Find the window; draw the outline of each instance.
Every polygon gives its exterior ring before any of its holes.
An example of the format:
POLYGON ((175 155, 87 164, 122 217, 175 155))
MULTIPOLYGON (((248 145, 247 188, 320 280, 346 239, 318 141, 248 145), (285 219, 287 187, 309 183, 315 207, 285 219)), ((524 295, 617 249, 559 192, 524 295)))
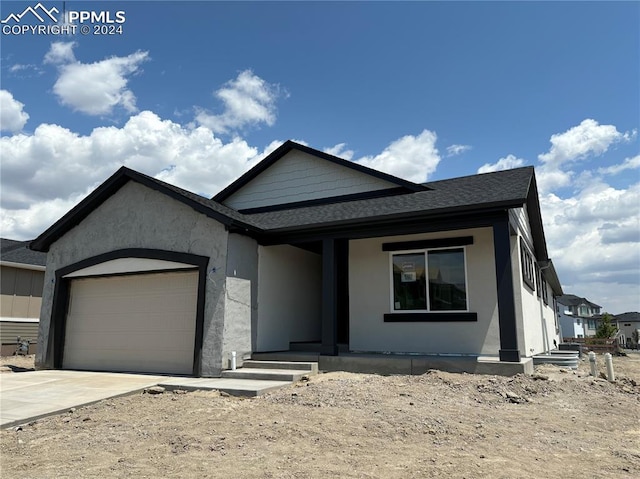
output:
POLYGON ((588 320, 588 328, 591 329, 596 329, 596 324, 595 320, 588 320))
POLYGON ((467 311, 467 295, 465 263, 465 248, 451 248, 405 253, 391 254, 393 293, 392 299, 393 311, 431 311, 435 312, 452 311, 467 311))
POLYGON ((541 289, 542 293, 542 297, 545 305, 548 305, 548 291, 546 279, 544 278, 542 274, 540 276, 541 281, 540 282, 539 288, 541 289))
POLYGON ((521 237, 520 239, 520 252, 522 272, 523 280, 528 287, 533 291, 535 290, 535 271, 534 267, 533 258, 521 237))

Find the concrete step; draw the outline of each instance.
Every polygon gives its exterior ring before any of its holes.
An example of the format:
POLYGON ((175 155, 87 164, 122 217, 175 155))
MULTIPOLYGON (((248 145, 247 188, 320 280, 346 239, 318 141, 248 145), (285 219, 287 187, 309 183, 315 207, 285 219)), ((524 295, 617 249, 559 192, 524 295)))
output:
POLYGON ((302 370, 308 371, 311 374, 317 374, 318 370, 318 366, 317 362, 278 361, 266 360, 245 360, 243 363, 243 368, 273 369, 302 370))
MULTIPOLYGON (((317 342, 291 342, 289 345, 289 351, 296 352, 311 352, 320 353, 322 348, 321 343, 317 342)), ((349 352, 349 345, 342 343, 337 344, 339 352, 349 352)))
POLYGON ((304 376, 308 376, 312 374, 309 370, 280 369, 249 368, 244 367, 239 369, 222 371, 222 378, 245 379, 283 381, 288 381, 292 382, 299 381, 304 376))
POLYGON ((280 352, 252 353, 251 358, 255 360, 295 362, 318 362, 320 357, 319 353, 309 352, 301 352, 284 351, 280 352))
POLYGON ((169 390, 180 389, 189 391, 204 390, 216 390, 236 396, 251 397, 259 396, 271 391, 292 385, 290 381, 277 381, 261 380, 218 378, 185 378, 178 377, 174 378, 168 378, 164 381, 160 382, 159 385, 169 390))

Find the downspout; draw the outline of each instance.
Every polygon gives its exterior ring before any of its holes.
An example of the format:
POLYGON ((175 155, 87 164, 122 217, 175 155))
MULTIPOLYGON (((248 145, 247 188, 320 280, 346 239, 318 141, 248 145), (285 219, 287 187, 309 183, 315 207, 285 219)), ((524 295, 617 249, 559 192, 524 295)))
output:
MULTIPOLYGON (((540 290, 539 303, 540 315, 542 327, 543 340, 544 346, 544 353, 548 354, 550 350, 548 330, 544 316, 544 310, 543 306, 544 298, 544 292, 540 290)), ((546 260, 547 261, 536 261, 540 271, 540 279, 542 278, 543 270, 548 269, 551 265, 550 261, 546 260)), ((541 287, 540 283, 537 287, 541 287)))

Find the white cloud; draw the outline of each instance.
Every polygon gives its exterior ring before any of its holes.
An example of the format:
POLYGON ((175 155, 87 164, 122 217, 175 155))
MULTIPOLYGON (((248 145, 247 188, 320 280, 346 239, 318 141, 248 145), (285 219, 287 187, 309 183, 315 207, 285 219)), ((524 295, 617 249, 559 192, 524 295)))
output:
POLYGON ((640 201, 640 182, 625 189, 616 189, 594 177, 588 186, 584 186, 572 197, 562 198, 552 193, 541 195, 541 206, 548 246, 566 292, 583 295, 580 291, 590 291, 588 298, 615 313, 621 313, 630 308, 640 310, 640 212, 638 208, 640 201), (607 304, 607 298, 618 298, 618 290, 635 291, 635 297, 628 296, 624 303, 619 297, 616 304, 607 304))
POLYGON ((539 155, 538 159, 543 164, 537 169, 538 184, 542 192, 554 191, 559 188, 569 186, 574 175, 570 167, 578 161, 594 156, 599 156, 608 151, 611 146, 617 143, 634 139, 636 135, 636 131, 620 133, 614 125, 601 125, 593 119, 585 119, 578 125, 562 133, 552 135, 550 141, 552 146, 548 152, 539 155))
POLYGON ((437 138, 435 133, 425 129, 419 136, 408 135, 394 141, 380 154, 356 159, 356 163, 414 182, 421 183, 427 181, 429 175, 434 172, 440 160, 439 153, 435 145, 437 138))
POLYGON ((9 72, 15 76, 19 78, 25 78, 42 75, 44 72, 40 66, 33 64, 14 64, 9 67, 9 72))
POLYGON ((486 163, 477 170, 477 173, 485 173, 504 170, 516 168, 523 166, 527 162, 523 159, 518 158, 510 153, 507 157, 501 158, 495 163, 493 164, 486 163))
MULTIPOLYGON (((636 132, 621 132, 613 125, 601 125, 595 120, 587 119, 569 130, 551 136, 551 148, 538 156, 539 164, 535 167, 549 256, 553 259, 565 292, 586 297, 614 313, 640 309, 640 183, 616 188, 604 181, 604 175, 615 175, 627 170, 640 168, 640 156, 626 158, 623 162, 604 168, 598 168, 589 162, 589 158, 603 155, 613 149, 616 144, 636 140, 636 132)), ((478 169, 478 173, 521 166, 527 162, 513 155, 509 155, 493 164, 486 164, 478 169)))
POLYGON ((24 104, 14 98, 10 92, 6 90, 0 90, 0 131, 18 132, 22 130, 30 116, 24 111, 24 104))
POLYGON ((146 111, 131 117, 123 127, 103 127, 94 129, 90 135, 83 136, 57 125, 42 124, 30 135, 18 135, 0 138, 0 146, 3 152, 2 207, 13 210, 25 210, 35 203, 69 198, 84 192, 87 187, 101 182, 123 165, 127 166, 193 191, 212 195, 228 184, 247 168, 258 151, 239 138, 225 144, 204 127, 189 129, 168 120, 162 120, 154 113, 146 111))
POLYGON ((326 148, 325 147, 324 152, 343 159, 348 160, 352 160, 355 151, 346 149, 346 143, 340 143, 332 147, 326 148))
POLYGON ((70 42, 54 42, 45 56, 45 63, 50 63, 56 65, 59 71, 59 76, 53 87, 54 92, 62 104, 89 115, 103 115, 110 114, 114 108, 120 106, 130 113, 137 111, 135 94, 127 87, 130 76, 140 72, 140 65, 149 59, 148 52, 138 51, 124 57, 113 57, 92 63, 82 63, 76 60, 73 51, 76 43, 70 42))
POLYGON ((76 59, 73 50, 77 44, 74 42, 52 42, 49 51, 45 54, 44 63, 56 65, 74 62, 76 62, 76 59))
POLYGON ((468 145, 464 145, 454 144, 455 145, 451 145, 446 148, 447 156, 448 157, 455 156, 463 153, 472 149, 472 146, 468 145))
POLYGON ((635 157, 630 158, 626 158, 623 163, 604 168, 599 168, 598 173, 605 175, 614 175, 618 174, 623 171, 630 169, 636 169, 640 168, 640 155, 636 155, 635 157))
POLYGON ((216 133, 226 134, 241 129, 246 126, 255 126, 263 123, 269 126, 275 124, 276 114, 276 101, 281 93, 278 85, 268 83, 250 70, 240 72, 237 78, 226 83, 223 87, 216 91, 214 95, 224 103, 224 111, 220 114, 213 114, 203 109, 197 110, 196 121, 216 133))

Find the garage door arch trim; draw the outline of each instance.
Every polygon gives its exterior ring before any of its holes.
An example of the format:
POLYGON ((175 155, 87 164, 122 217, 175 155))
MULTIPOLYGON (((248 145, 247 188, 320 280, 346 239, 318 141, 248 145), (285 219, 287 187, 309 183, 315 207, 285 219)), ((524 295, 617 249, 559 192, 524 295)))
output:
POLYGON ((49 336, 49 349, 54 368, 62 368, 66 328, 66 323, 71 281, 73 277, 64 278, 74 272, 109 261, 124 258, 133 258, 152 259, 187 264, 198 270, 198 279, 195 336, 194 341, 193 376, 199 376, 201 371, 201 354, 203 342, 204 315, 207 268, 209 257, 188 253, 153 249, 135 248, 129 248, 109 252, 88 258, 56 270, 51 325, 49 336))

